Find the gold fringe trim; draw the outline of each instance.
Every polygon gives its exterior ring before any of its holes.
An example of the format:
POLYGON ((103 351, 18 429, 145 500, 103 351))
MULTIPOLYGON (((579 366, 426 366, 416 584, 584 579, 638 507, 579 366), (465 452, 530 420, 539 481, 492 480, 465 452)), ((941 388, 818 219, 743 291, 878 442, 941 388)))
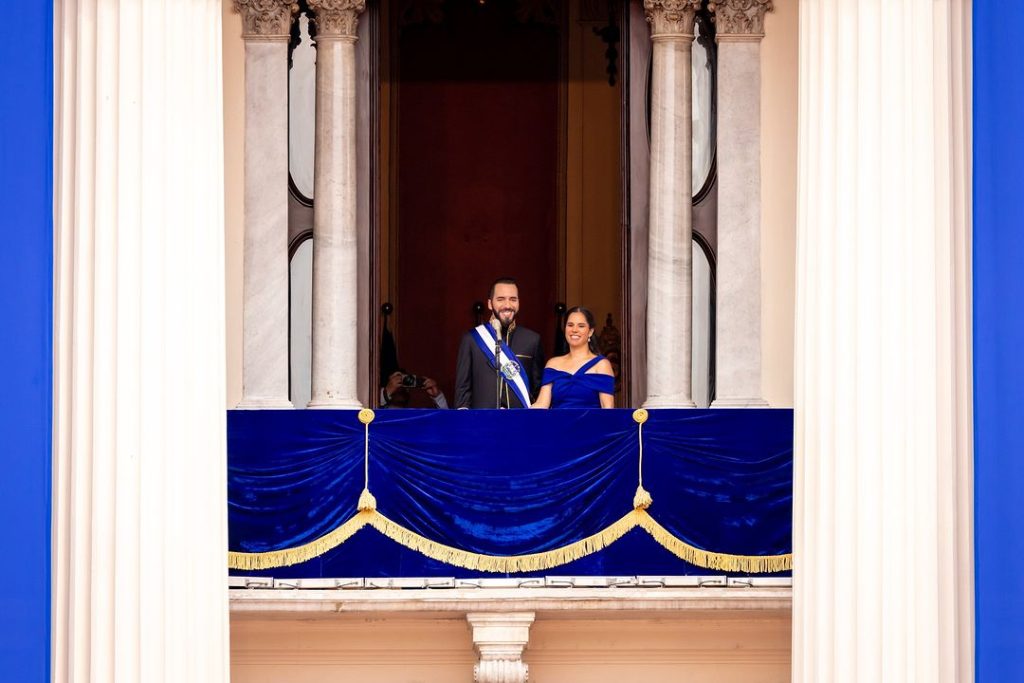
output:
POLYGON ((758 573, 771 573, 792 570, 792 554, 765 556, 733 555, 702 550, 684 542, 674 536, 644 510, 638 510, 638 525, 651 535, 655 541, 678 557, 691 564, 710 569, 731 572, 758 573))
POLYGON ((469 552, 431 540, 395 522, 373 509, 364 509, 333 531, 307 544, 288 549, 259 553, 228 552, 229 568, 241 570, 260 570, 293 565, 315 558, 343 543, 365 526, 371 526, 385 536, 405 547, 431 558, 453 566, 493 573, 512 573, 538 571, 557 567, 597 552, 611 545, 635 527, 641 527, 659 544, 688 563, 705 568, 729 572, 772 573, 792 570, 792 554, 769 556, 732 555, 707 551, 692 546, 675 537, 640 506, 595 534, 560 548, 533 554, 509 556, 487 555, 469 552))
POLYGON ((533 554, 510 556, 485 555, 465 551, 430 540, 396 523, 379 513, 371 519, 370 525, 389 538, 406 547, 438 561, 464 568, 497 573, 508 573, 536 571, 557 567, 604 549, 619 539, 637 525, 636 511, 631 511, 598 533, 557 549, 533 554))
POLYGON ((343 543, 370 522, 370 518, 377 513, 373 511, 359 512, 343 524, 321 537, 303 545, 281 550, 257 553, 228 552, 228 564, 230 568, 242 570, 260 570, 295 565, 319 556, 343 543))

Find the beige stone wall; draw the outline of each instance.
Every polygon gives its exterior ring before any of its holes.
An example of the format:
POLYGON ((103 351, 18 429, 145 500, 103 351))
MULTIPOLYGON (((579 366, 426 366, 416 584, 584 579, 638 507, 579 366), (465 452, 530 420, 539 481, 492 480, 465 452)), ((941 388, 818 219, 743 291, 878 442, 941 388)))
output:
POLYGON ((464 619, 441 615, 433 619, 339 617, 306 621, 295 619, 233 619, 231 629, 231 680, 235 683, 355 683, 445 683, 471 680, 475 658, 469 629, 464 619))
POLYGON ((524 658, 530 665, 530 683, 678 683, 787 683, 790 679, 790 622, 787 614, 775 613, 753 615, 727 612, 700 612, 683 616, 640 619, 629 617, 594 620, 538 620, 531 631, 531 642, 524 658))
POLYGON ((244 225, 244 121, 245 117, 244 98, 244 45, 241 35, 241 16, 232 10, 232 0, 224 0, 222 22, 224 111, 225 253, 227 389, 226 394, 228 408, 234 408, 242 398, 242 271, 244 225))
POLYGON ((793 407, 793 395, 796 226, 798 42, 798 0, 774 0, 774 11, 766 15, 765 36, 762 45, 762 188, 762 238, 763 396, 772 407, 793 407))
MULTIPOLYGON (((790 621, 788 611, 741 612, 721 611, 665 615, 609 614, 583 619, 570 615, 538 614, 523 658, 530 666, 530 683, 787 683, 790 678, 790 621)), ((455 683, 472 680, 474 656, 469 627, 461 614, 368 617, 338 616, 310 620, 237 617, 232 621, 232 683, 455 683)))

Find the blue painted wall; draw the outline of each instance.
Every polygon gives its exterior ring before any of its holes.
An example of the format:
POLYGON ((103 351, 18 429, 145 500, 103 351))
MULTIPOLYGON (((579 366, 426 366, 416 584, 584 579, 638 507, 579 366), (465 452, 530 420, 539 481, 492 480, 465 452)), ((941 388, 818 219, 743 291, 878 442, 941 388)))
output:
POLYGON ((1024 50, 1018 29, 1024 25, 1024 3, 1014 0, 974 2, 974 325, 975 415, 976 670, 978 683, 1024 681, 1024 452, 1024 50))
POLYGON ((19 2, 12 27, 0 41, 0 181, 0 415, 0 547, 6 560, 0 564, 0 615, 0 681, 31 683, 49 681, 50 603, 50 533, 52 354, 52 5, 47 2, 19 2))

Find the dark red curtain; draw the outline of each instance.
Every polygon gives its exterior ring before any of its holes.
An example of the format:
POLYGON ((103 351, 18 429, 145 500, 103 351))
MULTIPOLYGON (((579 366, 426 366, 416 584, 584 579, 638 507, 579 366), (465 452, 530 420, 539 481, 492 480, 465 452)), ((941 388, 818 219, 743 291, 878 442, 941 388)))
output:
POLYGON ((396 336, 401 364, 410 372, 435 377, 451 400, 453 392, 455 357, 461 335, 473 325, 472 304, 485 299, 490 281, 499 276, 513 276, 520 282, 521 322, 543 334, 546 354, 551 352, 557 284, 560 50, 559 18, 530 14, 542 5, 508 0, 456 0, 443 3, 433 17, 411 11, 397 12, 392 28, 399 85, 397 101, 397 248, 396 336))

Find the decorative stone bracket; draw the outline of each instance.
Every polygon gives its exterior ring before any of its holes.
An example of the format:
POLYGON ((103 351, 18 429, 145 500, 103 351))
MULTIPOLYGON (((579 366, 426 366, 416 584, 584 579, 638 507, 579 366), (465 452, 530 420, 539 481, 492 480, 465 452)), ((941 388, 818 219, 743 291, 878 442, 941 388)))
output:
POLYGON ((465 616, 471 628, 474 646, 479 656, 479 661, 474 667, 474 682, 479 683, 526 683, 528 679, 528 667, 522 660, 522 654, 529 640, 529 630, 535 618, 535 612, 513 612, 511 613, 469 613, 465 616))

